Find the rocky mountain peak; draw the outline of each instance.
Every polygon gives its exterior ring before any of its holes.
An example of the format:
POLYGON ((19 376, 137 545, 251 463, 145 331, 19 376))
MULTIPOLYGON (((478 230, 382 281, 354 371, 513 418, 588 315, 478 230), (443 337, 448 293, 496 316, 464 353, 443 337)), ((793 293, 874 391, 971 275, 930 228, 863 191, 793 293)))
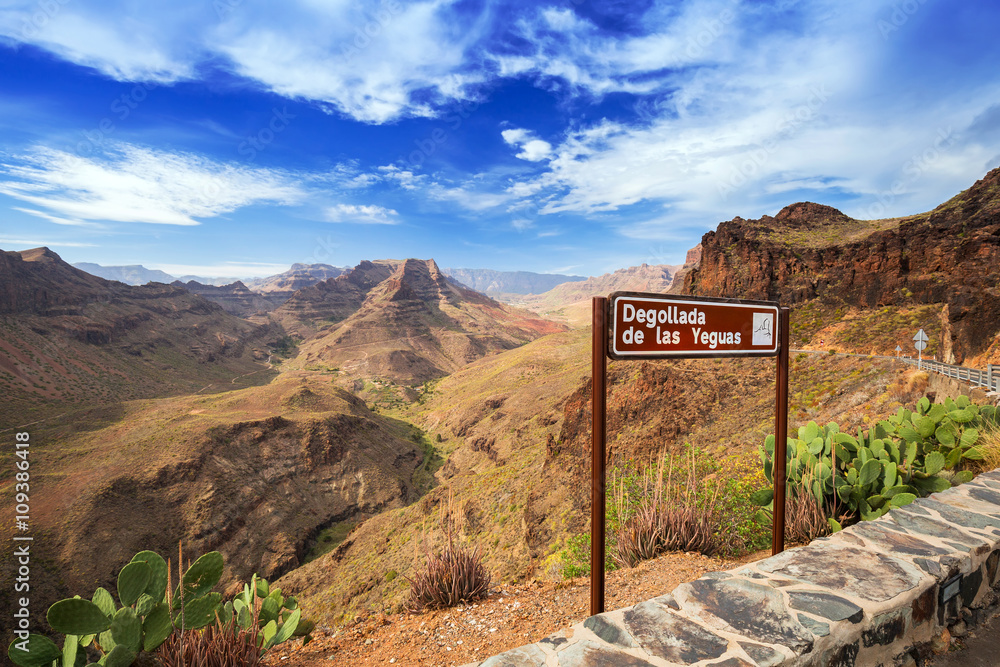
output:
POLYGON ((773 219, 784 227, 799 228, 808 228, 823 223, 828 224, 832 222, 848 222, 853 219, 831 206, 809 202, 798 202, 784 207, 773 219))

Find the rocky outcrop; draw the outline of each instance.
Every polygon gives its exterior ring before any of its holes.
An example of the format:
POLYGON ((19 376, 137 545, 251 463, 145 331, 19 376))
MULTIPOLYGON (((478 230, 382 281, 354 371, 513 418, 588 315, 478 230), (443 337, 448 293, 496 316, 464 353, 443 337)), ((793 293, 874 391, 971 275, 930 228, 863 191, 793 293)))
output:
POLYGON ((754 221, 736 217, 703 236, 701 264, 685 276, 683 293, 702 295, 777 300, 790 305, 813 299, 863 308, 903 304, 940 304, 947 307, 951 349, 956 361, 982 353, 1000 328, 1000 169, 995 170, 964 192, 928 213, 891 220, 857 221, 831 207, 807 202, 789 205, 774 217, 766 216, 754 221))
POLYGON ((377 262, 363 261, 348 273, 300 289, 275 312, 275 317, 296 320, 310 320, 325 319, 331 321, 337 321, 345 319, 356 311, 364 301, 369 291, 374 287, 391 276, 393 272, 393 266, 385 262, 377 262))
POLYGON ((325 264, 310 264, 296 263, 286 272, 265 278, 252 279, 246 282, 248 288, 262 295, 277 306, 286 301, 297 291, 311 286, 323 281, 340 276, 349 270, 325 264))

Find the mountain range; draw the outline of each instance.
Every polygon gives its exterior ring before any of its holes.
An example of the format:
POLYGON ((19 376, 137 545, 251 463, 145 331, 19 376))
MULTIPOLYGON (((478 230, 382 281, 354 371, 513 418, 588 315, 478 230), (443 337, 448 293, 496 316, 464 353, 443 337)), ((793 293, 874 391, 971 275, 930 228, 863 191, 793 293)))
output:
POLYGON ((444 268, 442 272, 470 289, 491 295, 510 294, 540 294, 546 292, 563 283, 581 281, 586 277, 557 274, 542 274, 525 271, 500 271, 485 269, 444 268))
MULTIPOLYGON (((372 260, 298 288, 284 299, 296 278, 272 283, 282 302, 239 318, 244 305, 234 295, 268 300, 240 282, 223 293, 203 284, 131 286, 93 276, 68 265, 48 249, 0 253, 0 384, 8 398, 0 413, 0 429, 30 424, 40 480, 32 506, 38 540, 37 604, 115 584, 114 573, 140 548, 170 553, 179 539, 195 553, 217 548, 226 555, 226 587, 258 571, 298 596, 307 614, 328 625, 368 609, 399 609, 421 554, 443 544, 450 516, 461 541, 482 545, 487 565, 499 582, 558 576, 568 544, 585 529, 588 513, 590 296, 623 290, 765 299, 790 304, 794 348, 889 354, 922 327, 931 338, 926 354, 974 363, 1000 363, 1000 169, 995 171, 928 213, 889 220, 859 221, 818 203, 793 203, 774 216, 724 221, 689 252, 684 267, 643 265, 557 286, 540 295, 504 295, 505 304, 461 285, 428 259, 372 260), (330 530, 346 536, 341 543, 324 541, 330 530), (232 312, 192 289, 228 303, 232 312)), ((609 364, 607 457, 611 467, 692 446, 709 455, 720 477, 759 474, 755 450, 773 423, 773 360, 616 361, 609 364)), ((813 420, 857 428, 923 395, 892 360, 823 354, 794 356, 790 374, 790 429, 813 420)))

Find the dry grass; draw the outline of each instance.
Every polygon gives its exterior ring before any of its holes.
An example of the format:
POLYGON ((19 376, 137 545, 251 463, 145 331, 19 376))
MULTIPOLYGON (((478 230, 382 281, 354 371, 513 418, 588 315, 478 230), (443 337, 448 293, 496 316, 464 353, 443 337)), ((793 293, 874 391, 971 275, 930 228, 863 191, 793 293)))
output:
POLYGON ((247 629, 239 628, 234 617, 226 624, 217 624, 204 629, 173 633, 157 651, 157 656, 164 667, 255 667, 261 663, 261 653, 258 647, 258 623, 256 617, 247 629))
POLYGON ((1000 468, 1000 426, 996 425, 990 425, 981 432, 977 445, 983 454, 983 458, 981 464, 984 470, 994 470, 1000 468))

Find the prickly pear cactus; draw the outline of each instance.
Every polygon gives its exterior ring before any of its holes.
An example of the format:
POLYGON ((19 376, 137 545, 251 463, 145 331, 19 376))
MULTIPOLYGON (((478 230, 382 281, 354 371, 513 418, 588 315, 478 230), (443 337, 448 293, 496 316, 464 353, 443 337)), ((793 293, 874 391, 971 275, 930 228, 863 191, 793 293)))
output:
MULTIPOLYGON (((786 479, 790 489, 813 494, 821 505, 833 499, 857 518, 867 520, 876 518, 915 499, 972 480, 973 472, 966 467, 984 456, 976 446, 981 427, 998 424, 998 410, 992 406, 976 406, 963 396, 956 400, 947 399, 941 404, 933 404, 925 397, 917 403, 915 412, 900 407, 896 415, 880 422, 868 431, 858 430, 857 438, 841 431, 836 422, 821 427, 812 421, 798 429, 797 438, 789 438, 787 446, 786 479)), ((765 476, 773 482, 774 435, 769 435, 760 450, 765 476)), ((754 493, 752 500, 763 506, 771 504, 773 495, 769 490, 754 493)))

